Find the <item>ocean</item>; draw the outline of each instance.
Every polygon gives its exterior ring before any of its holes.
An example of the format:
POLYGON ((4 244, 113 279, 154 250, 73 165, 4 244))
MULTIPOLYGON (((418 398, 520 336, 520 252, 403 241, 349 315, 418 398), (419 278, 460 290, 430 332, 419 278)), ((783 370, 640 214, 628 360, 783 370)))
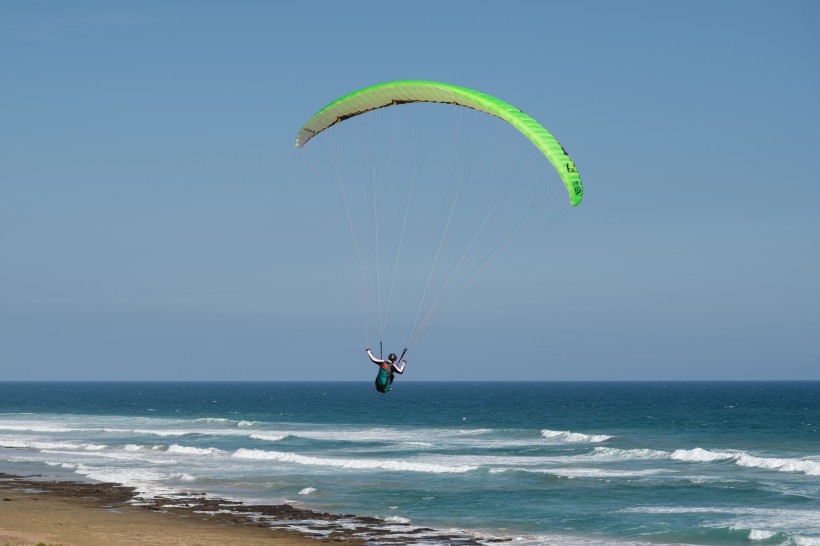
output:
MULTIPOLYGON (((456 531, 484 543, 506 538, 518 544, 619 545, 668 544, 725 545, 820 545, 820 382, 472 382, 432 383, 403 381, 400 376, 388 396, 375 392, 372 383, 273 382, 171 383, 113 382, 0 382, 0 471, 20 475, 40 474, 68 479, 115 482, 136 488, 143 498, 194 492, 250 503, 289 504, 318 511, 382 518, 384 524, 456 531)), ((372 539, 372 544, 402 542, 389 534, 372 539)), ((311 522, 293 521, 292 528, 309 527, 311 522)), ((436 544, 434 537, 414 542, 436 544)))

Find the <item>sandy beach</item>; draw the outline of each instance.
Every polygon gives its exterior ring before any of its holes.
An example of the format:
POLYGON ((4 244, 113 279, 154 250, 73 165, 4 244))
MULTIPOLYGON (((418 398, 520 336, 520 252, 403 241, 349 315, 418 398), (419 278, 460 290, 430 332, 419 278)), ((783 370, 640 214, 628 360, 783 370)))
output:
POLYGON ((252 545, 311 546, 324 542, 360 545, 374 539, 384 544, 409 544, 433 541, 469 546, 480 544, 473 538, 463 534, 388 522, 378 518, 318 512, 285 504, 271 505, 246 504, 197 493, 191 493, 146 499, 135 496, 132 488, 112 483, 96 483, 49 479, 41 476, 16 476, 0 472, 0 546, 24 546, 40 544, 68 546, 125 545, 252 545))
MULTIPOLYGON (((130 489, 113 484, 95 484, 76 482, 39 480, 0 474, 0 546, 48 544, 93 546, 98 545, 183 545, 222 545, 226 544, 300 546, 314 545, 322 541, 329 541, 356 544, 364 543, 358 538, 342 535, 313 538, 297 532, 274 529, 250 519, 241 511, 207 510, 208 506, 197 506, 188 501, 175 503, 178 508, 161 508, 154 504, 139 505, 127 504, 132 497, 130 489)), ((222 504, 218 499, 209 499, 205 504, 222 504)), ((265 511, 265 507, 252 507, 254 511, 265 511)), ((280 510, 288 510, 285 504, 280 510)))

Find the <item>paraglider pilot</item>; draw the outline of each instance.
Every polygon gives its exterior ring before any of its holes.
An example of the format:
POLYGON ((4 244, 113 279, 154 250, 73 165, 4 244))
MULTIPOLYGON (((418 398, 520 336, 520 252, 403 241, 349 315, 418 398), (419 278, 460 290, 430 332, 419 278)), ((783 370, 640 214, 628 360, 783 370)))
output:
POLYGON ((366 351, 371 361, 380 367, 378 374, 375 381, 375 386, 378 391, 384 393, 390 391, 394 377, 394 373, 403 374, 407 361, 403 359, 400 366, 396 366, 397 357, 395 353, 390 353, 387 360, 376 358, 368 347, 366 351))

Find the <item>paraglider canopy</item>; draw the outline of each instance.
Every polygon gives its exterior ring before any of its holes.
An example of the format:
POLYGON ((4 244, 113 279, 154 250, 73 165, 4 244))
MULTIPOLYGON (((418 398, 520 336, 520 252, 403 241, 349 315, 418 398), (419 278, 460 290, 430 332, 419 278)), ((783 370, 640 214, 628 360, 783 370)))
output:
MULTIPOLYGON (((580 175, 568 153, 542 125, 514 106, 484 93, 448 84, 421 80, 402 80, 367 87, 341 97, 321 109, 300 128, 294 144, 300 149, 316 136, 318 156, 337 180, 362 281, 365 342, 369 346, 369 325, 372 318, 381 348, 390 318, 391 332, 407 327, 408 335, 399 361, 429 327, 506 248, 536 218, 548 226, 563 212, 581 203, 584 193, 580 175), (550 162, 560 178, 554 178, 543 157, 550 162)), ((304 155, 315 174, 313 146, 304 155)))
POLYGON ((558 172, 567 188, 572 206, 580 205, 583 195, 583 188, 580 177, 574 163, 567 152, 549 132, 531 117, 508 103, 484 93, 448 84, 421 80, 404 80, 376 85, 353 92, 327 105, 314 115, 299 131, 295 145, 300 148, 316 135, 333 125, 360 114, 377 109, 400 104, 419 102, 447 103, 474 109, 503 119, 524 134, 549 160, 558 172))

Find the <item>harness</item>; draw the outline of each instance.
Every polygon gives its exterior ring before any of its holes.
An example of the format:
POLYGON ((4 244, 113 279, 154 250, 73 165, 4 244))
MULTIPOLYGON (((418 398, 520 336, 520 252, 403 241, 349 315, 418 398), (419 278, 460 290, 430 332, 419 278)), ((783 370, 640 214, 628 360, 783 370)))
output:
MULTIPOLYGON (((391 390, 392 383, 394 379, 394 372, 393 363, 388 360, 379 365, 380 367, 375 383, 376 390, 383 393, 385 393, 391 390)), ((407 352, 406 346, 398 360, 400 362, 407 352)), ((380 357, 381 355, 381 341, 380 343, 380 357)))
POLYGON ((379 371, 375 381, 375 386, 378 391, 384 393, 389 391, 393 381, 394 375, 392 365, 389 361, 380 365, 379 371))

